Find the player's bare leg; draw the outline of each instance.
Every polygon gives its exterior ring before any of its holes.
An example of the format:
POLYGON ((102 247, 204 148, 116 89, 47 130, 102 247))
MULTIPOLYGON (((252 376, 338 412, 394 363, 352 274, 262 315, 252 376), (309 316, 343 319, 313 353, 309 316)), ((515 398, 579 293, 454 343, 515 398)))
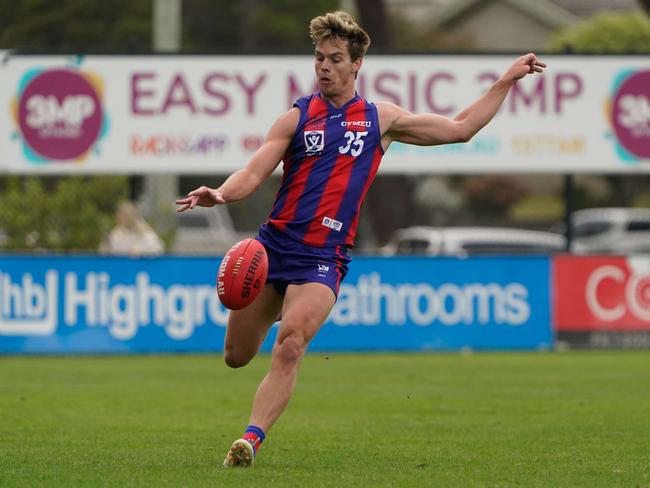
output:
POLYGON ((300 285, 290 285, 287 289, 280 327, 272 353, 270 369, 258 388, 253 404, 250 423, 261 427, 264 431, 268 431, 286 408, 294 388, 298 371, 308 345, 326 320, 335 302, 335 296, 330 288, 320 283, 307 283, 300 285))
POLYGON ((244 309, 231 311, 229 315, 224 347, 224 359, 227 365, 234 368, 242 367, 249 363, 258 352, 270 328, 277 318, 281 310, 284 297, 276 291, 272 284, 267 284, 253 302, 244 309))
POLYGON ((294 388, 298 371, 308 345, 325 321, 335 302, 334 293, 326 286, 315 282, 301 285, 288 285, 282 312, 282 320, 273 350, 270 369, 258 388, 253 404, 249 426, 243 439, 236 440, 231 447, 223 465, 229 467, 245 467, 253 465, 256 449, 263 440, 265 435, 286 408, 294 388))
MULTIPOLYGON (((267 284, 256 299, 247 307, 241 310, 231 311, 229 315, 224 347, 224 359, 229 366, 236 368, 244 366, 252 360, 259 350, 270 328, 277 318, 281 310, 284 297, 277 292, 272 284, 267 284)), ((223 464, 227 467, 247 467, 253 463, 255 454, 254 447, 246 439, 238 439, 231 445, 223 464)))

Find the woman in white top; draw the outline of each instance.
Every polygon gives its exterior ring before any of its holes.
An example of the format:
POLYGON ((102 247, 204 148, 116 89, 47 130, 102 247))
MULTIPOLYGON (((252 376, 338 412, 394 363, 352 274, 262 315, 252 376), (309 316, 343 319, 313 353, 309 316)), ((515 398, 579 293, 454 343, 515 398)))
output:
POLYGON ((154 231, 139 214, 137 207, 131 202, 126 201, 119 206, 116 215, 116 225, 106 237, 100 246, 99 253, 106 254, 136 256, 145 255, 160 255, 164 250, 163 242, 154 231))

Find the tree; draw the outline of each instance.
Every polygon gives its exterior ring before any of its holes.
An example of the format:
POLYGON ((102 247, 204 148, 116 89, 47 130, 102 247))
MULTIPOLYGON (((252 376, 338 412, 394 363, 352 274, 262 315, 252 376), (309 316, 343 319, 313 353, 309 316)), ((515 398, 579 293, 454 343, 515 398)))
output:
POLYGON ((392 44, 392 30, 388 19, 386 6, 384 0, 356 0, 356 4, 359 15, 359 20, 372 39, 372 44, 377 47, 390 47, 392 44))
POLYGON ((0 227, 5 235, 2 247, 9 250, 78 251, 95 252, 101 240, 114 223, 114 212, 119 202, 127 197, 128 182, 126 177, 66 177, 55 181, 33 177, 24 178, 15 176, 6 179, 4 191, 0 195, 0 227))
POLYGON ((491 174, 482 176, 471 177, 466 180, 464 184, 465 202, 468 209, 474 215, 479 217, 484 223, 500 223, 507 220, 508 212, 512 206, 528 195, 531 191, 520 180, 508 175, 491 174))
POLYGON ((650 20, 640 12, 626 12, 624 13, 601 13, 562 31, 552 38, 550 46, 551 50, 562 52, 589 53, 650 53, 650 20))
POLYGON ((29 1, 0 0, 0 44, 0 48, 73 52, 84 51, 138 51, 149 50, 151 45, 151 23, 152 9, 150 0, 114 0, 110 2, 96 2, 92 0, 63 0, 55 2, 33 0, 29 1))
POLYGON ((649 16, 650 16, 650 0, 639 0, 639 2, 649 16))
MULTIPOLYGON (((153 0, 112 0, 108 3, 89 0, 62 0, 55 2, 43 0, 0 0, 0 48, 68 52, 144 52, 151 51, 153 0)), ((338 0, 314 0, 307 2, 296 0, 244 0, 236 2, 228 0, 182 0, 182 49, 186 51, 235 51, 250 50, 307 49, 310 45, 307 29, 309 19, 338 7, 338 0)))
POLYGON ((314 0, 307 2, 296 0, 246 0, 237 2, 206 0, 183 0, 183 49, 193 51, 250 51, 307 50, 311 46, 308 34, 308 22, 314 17, 337 8, 339 2, 335 0, 314 0))

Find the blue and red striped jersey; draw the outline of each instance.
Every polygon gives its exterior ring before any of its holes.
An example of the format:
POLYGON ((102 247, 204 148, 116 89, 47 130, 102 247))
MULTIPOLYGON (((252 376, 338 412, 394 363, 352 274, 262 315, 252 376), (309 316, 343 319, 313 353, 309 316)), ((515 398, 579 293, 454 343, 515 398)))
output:
POLYGON ((334 245, 353 246, 357 228, 360 209, 367 192, 377 173, 383 150, 376 106, 357 95, 338 109, 317 94, 297 99, 294 106, 300 108, 300 117, 295 133, 283 158, 283 179, 268 221, 275 227, 308 245, 320 247, 334 245))

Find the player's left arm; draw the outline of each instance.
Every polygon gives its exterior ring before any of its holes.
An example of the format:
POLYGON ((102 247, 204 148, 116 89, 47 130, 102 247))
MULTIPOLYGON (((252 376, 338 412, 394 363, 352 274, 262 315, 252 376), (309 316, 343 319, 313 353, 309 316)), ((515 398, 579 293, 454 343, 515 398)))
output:
POLYGON ((516 82, 528 74, 541 73, 546 68, 546 64, 538 60, 535 54, 529 53, 518 58, 506 72, 495 82, 483 96, 452 119, 436 114, 414 114, 393 104, 387 103, 377 103, 383 132, 382 142, 385 148, 393 141, 425 146, 461 142, 467 142, 494 117, 509 91, 516 82))

